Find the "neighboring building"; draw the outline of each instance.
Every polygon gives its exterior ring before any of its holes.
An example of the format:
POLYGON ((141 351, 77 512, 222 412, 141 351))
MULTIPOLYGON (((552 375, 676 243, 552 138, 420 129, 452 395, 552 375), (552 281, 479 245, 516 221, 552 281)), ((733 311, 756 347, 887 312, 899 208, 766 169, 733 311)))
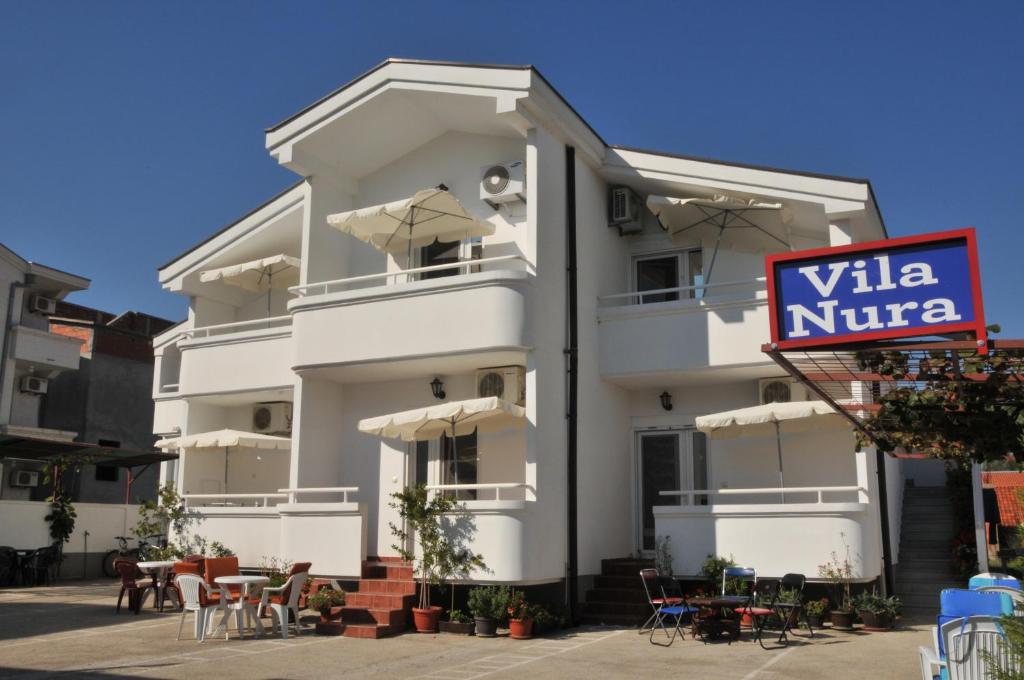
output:
MULTIPOLYGON (((390 60, 266 132, 268 152, 301 181, 159 268, 160 285, 189 298, 189 319, 155 338, 154 429, 184 454, 164 471, 204 519, 200 532, 235 549, 246 567, 267 556, 312 560, 316 574, 357 579, 367 556, 393 556, 391 494, 416 481, 461 495, 476 529, 470 547, 483 555, 491 571, 474 579, 523 585, 558 584, 579 574, 579 597, 608 558, 652 553, 657 536, 671 535, 675 574, 696 574, 707 553, 729 555, 768 576, 800 571, 816 579, 818 566, 849 545, 858 582, 879 578, 883 562, 874 452, 858 448, 851 430, 820 428, 784 438, 786 486, 804 489, 780 495, 775 437, 710 440, 694 428, 695 416, 802 395, 760 348, 769 338, 762 242, 754 229, 728 229, 722 239, 668 233, 644 204, 650 197, 773 204, 788 247, 797 250, 886 238, 886 232, 868 181, 710 160, 607 145, 535 69, 390 60), (442 235, 437 243, 417 243, 409 263, 399 225, 371 245, 343 231, 359 219, 347 211, 400 200, 441 184, 487 226, 483 236, 442 235), (435 389, 449 402, 496 394, 526 409, 518 425, 459 432, 456 456, 442 440, 408 444, 359 431, 364 419, 439 403, 435 389), (243 274, 291 264, 272 280, 242 281, 243 274), (273 442, 245 437, 245 432, 280 435, 273 442), (330 487, 333 492, 278 491, 330 487)), ((903 484, 895 462, 888 482, 897 495, 903 484)), ((894 502, 889 526, 899 528, 899 503, 894 502)))

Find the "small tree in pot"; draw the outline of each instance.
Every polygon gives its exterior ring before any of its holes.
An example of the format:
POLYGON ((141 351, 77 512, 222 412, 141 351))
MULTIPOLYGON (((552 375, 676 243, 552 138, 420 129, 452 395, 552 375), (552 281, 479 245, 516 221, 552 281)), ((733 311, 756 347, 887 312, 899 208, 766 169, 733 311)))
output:
MULTIPOLYGON (((417 632, 438 633, 438 621, 443 607, 430 605, 430 586, 444 583, 450 576, 466 576, 473 568, 486 569, 481 557, 456 544, 449 535, 448 527, 444 516, 457 510, 461 507, 455 498, 442 494, 430 494, 425 485, 421 484, 392 494, 393 501, 389 506, 397 510, 404 523, 404 528, 389 523, 392 534, 398 539, 398 543, 392 546, 407 562, 413 563, 416 577, 419 583, 419 606, 413 610, 417 632)), ((464 530, 461 535, 455 532, 458 537, 466 538, 464 530)))
POLYGON ((851 585, 853 578, 853 565, 850 553, 850 548, 846 541, 844 532, 840 534, 845 550, 845 555, 841 559, 836 551, 832 551, 830 560, 824 564, 818 567, 819 575, 828 581, 832 588, 834 595, 832 600, 836 606, 830 613, 831 622, 834 629, 849 630, 853 629, 853 618, 854 614, 851 595, 851 585))
POLYGON ((495 637, 497 626, 506 614, 510 599, 510 590, 505 586, 476 587, 470 591, 468 599, 468 606, 475 619, 476 633, 477 637, 495 637))

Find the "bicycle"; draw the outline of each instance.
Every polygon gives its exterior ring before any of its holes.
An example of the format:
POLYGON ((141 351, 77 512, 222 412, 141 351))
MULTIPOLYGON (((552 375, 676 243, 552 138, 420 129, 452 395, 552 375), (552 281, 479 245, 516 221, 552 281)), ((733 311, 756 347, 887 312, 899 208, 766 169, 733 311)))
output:
POLYGON ((110 551, 103 557, 102 570, 107 577, 116 578, 118 574, 114 567, 114 562, 118 560, 137 562, 146 560, 149 548, 154 547, 162 548, 166 546, 166 536, 162 534, 156 534, 141 538, 136 538, 137 546, 133 548, 128 547, 129 537, 121 536, 115 537, 119 544, 118 548, 110 551), (157 539, 154 544, 146 539, 157 539))

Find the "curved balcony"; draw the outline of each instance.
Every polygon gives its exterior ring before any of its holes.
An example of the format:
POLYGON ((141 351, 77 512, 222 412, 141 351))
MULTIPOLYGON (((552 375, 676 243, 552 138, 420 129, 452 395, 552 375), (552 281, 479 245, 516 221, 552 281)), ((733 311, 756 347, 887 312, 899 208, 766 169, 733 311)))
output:
POLYGON ((288 315, 205 327, 185 331, 178 347, 181 353, 179 379, 177 389, 179 395, 208 394, 212 393, 250 391, 291 386, 294 382, 291 366, 291 319, 288 315))
POLYGON ((519 256, 506 256, 311 284, 292 288, 300 297, 288 304, 294 320, 295 369, 412 359, 426 356, 520 350, 528 346, 527 289, 531 275, 527 263, 519 256), (451 269, 461 270, 457 275, 409 281, 422 274, 451 269))

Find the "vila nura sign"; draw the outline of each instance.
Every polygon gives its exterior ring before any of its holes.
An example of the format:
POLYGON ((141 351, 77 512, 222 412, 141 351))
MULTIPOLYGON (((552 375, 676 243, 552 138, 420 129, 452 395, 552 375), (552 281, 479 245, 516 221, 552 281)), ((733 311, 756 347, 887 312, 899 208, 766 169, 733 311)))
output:
POLYGON ((954 231, 768 256, 766 261, 772 342, 782 349, 805 348, 821 345, 972 331, 978 340, 986 339, 974 229, 954 231))

